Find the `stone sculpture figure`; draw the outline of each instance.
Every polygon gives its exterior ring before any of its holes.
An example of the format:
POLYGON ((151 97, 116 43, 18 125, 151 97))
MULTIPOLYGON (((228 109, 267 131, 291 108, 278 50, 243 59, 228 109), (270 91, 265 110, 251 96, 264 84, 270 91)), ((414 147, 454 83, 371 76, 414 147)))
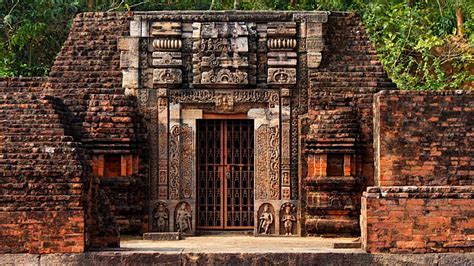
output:
POLYGON ((266 205, 265 204, 264 209, 259 219, 260 220, 259 227, 259 232, 261 233, 263 229, 263 234, 269 234, 270 232, 270 227, 273 223, 274 219, 273 214, 270 212, 269 207, 270 206, 266 205))
POLYGON ((186 208, 186 204, 182 204, 179 208, 177 212, 176 219, 176 224, 178 232, 182 232, 183 233, 188 232, 192 232, 192 228, 191 219, 192 219, 191 212, 186 208))
POLYGON ((284 224, 285 231, 285 235, 289 236, 292 235, 293 229, 293 222, 296 222, 296 218, 292 213, 291 207, 292 206, 288 205, 284 207, 284 213, 281 220, 284 224))
POLYGON ((167 226, 169 218, 169 216, 164 206, 165 205, 159 205, 158 208, 157 213, 156 211, 154 219, 155 218, 157 226, 157 230, 160 232, 164 232, 167 231, 167 226))

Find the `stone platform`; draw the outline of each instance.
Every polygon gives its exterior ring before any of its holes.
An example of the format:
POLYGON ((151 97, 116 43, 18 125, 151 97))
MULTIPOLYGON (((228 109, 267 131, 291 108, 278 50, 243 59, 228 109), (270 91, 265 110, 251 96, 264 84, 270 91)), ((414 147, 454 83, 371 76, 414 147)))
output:
POLYGON ((307 238, 285 237, 257 238, 249 236, 216 236, 211 236, 188 237, 184 240, 176 241, 156 241, 142 240, 138 237, 122 237, 121 249, 107 250, 77 254, 50 254, 44 255, 22 254, 6 254, 0 255, 0 265, 474 265, 474 253, 411 254, 369 254, 357 248, 341 249, 333 249, 334 243, 355 243, 353 238, 307 238))

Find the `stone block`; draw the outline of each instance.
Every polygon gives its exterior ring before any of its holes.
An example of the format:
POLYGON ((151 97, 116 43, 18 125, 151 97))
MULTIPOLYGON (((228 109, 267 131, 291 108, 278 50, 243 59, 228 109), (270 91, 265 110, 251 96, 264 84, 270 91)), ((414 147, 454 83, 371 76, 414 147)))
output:
POLYGON ((139 88, 139 70, 137 69, 124 69, 122 72, 123 76, 122 81, 122 87, 125 88, 129 88, 134 89, 139 88))
POLYGON ((138 55, 139 49, 139 38, 135 37, 127 37, 123 36, 118 39, 118 49, 121 51, 129 51, 133 53, 137 53, 138 55))
POLYGON ((306 37, 309 38, 323 38, 323 27, 322 23, 308 22, 306 22, 306 37))
POLYGON ((138 53, 128 52, 121 52, 120 55, 120 68, 125 69, 129 68, 133 68, 137 69, 139 66, 139 55, 138 53))
POLYGON ((181 23, 179 22, 163 22, 159 21, 161 22, 152 22, 151 25, 151 35, 156 37, 161 36, 177 36, 177 37, 181 36, 182 31, 181 30, 181 23))
POLYGON ((179 232, 152 232, 148 233, 144 233, 143 235, 143 239, 145 240, 160 241, 166 241, 181 240, 185 237, 179 232))

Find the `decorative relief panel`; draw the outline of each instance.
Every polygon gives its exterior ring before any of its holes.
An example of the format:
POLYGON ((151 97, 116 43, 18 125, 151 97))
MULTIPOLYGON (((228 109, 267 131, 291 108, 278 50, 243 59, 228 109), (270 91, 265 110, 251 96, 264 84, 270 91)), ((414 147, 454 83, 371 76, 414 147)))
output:
POLYGON ((187 234, 192 234, 194 230, 193 231, 192 214, 192 209, 190 205, 186 202, 181 202, 176 206, 175 213, 175 231, 187 234))
POLYGON ((256 135, 256 142, 255 155, 257 167, 256 172, 256 199, 273 199, 278 200, 280 196, 280 148, 279 127, 277 126, 271 127, 266 124, 262 124, 257 130, 256 135))
POLYGON ((193 84, 223 84, 236 85, 255 84, 255 75, 249 76, 249 65, 256 65, 256 54, 249 51, 249 36, 256 35, 254 23, 234 22, 208 22, 204 23, 193 23, 193 84))
POLYGON ((154 69, 153 72, 153 78, 154 84, 170 84, 181 83, 182 79, 182 73, 180 69, 154 69))
POLYGON ((170 93, 170 101, 175 104, 180 103, 197 103, 201 104, 208 103, 216 104, 217 106, 225 104, 229 106, 238 103, 268 103, 270 108, 273 108, 277 105, 279 105, 279 92, 275 90, 235 90, 231 92, 211 90, 172 90, 170 93))
POLYGON ((263 234, 267 235, 271 234, 275 234, 275 212, 273 206, 269 203, 264 203, 259 207, 258 214, 258 226, 257 230, 258 234, 263 234))
POLYGON ((169 199, 179 199, 179 171, 180 147, 179 143, 180 127, 179 125, 175 125, 170 129, 169 152, 169 199))
POLYGON ((181 51, 182 45, 181 35, 182 35, 181 23, 177 22, 152 22, 150 27, 151 31, 150 34, 153 38, 151 44, 152 56, 151 63, 154 68, 152 75, 153 77, 153 84, 159 85, 172 84, 182 84, 182 55, 181 51))
POLYGON ((282 205, 280 209, 280 234, 289 236, 294 235, 296 234, 296 230, 297 214, 296 206, 294 204, 287 202, 282 205))
POLYGON ((255 199, 268 199, 270 195, 270 185, 268 181, 268 169, 264 166, 268 166, 268 149, 267 145, 268 141, 268 128, 269 128, 267 124, 263 124, 256 130, 255 139, 256 137, 255 150, 255 157, 256 171, 255 175, 256 183, 256 195, 255 199))
POLYGON ((270 159, 269 175, 270 179, 270 189, 271 193, 269 199, 279 199, 280 193, 280 137, 279 126, 274 126, 276 127, 271 127, 269 131, 270 135, 269 143, 270 159))
POLYGON ((268 51, 267 55, 268 59, 268 73, 267 82, 269 85, 292 84, 296 84, 296 77, 297 55, 298 54, 294 51, 297 46, 296 32, 297 34, 296 26, 297 26, 295 22, 271 22, 267 24, 268 46, 268 51))
POLYGON ((281 85, 290 84, 296 84, 296 68, 269 68, 268 71, 268 81, 267 79, 268 84, 283 84, 281 85))
POLYGON ((153 229, 158 232, 167 232, 169 229, 169 211, 165 202, 161 201, 157 203, 153 213, 153 229))
POLYGON ((152 57, 153 55, 152 65, 155 66, 180 66, 184 63, 182 63, 181 54, 177 52, 153 52, 152 57))
POLYGON ((193 182, 194 174, 193 176, 194 166, 193 168, 194 162, 193 149, 194 145, 193 140, 193 131, 191 127, 186 124, 182 124, 180 128, 180 144, 181 148, 180 157, 180 197, 186 199, 191 198, 193 189, 193 182))
POLYGON ((191 198, 192 194, 193 174, 194 167, 193 169, 194 160, 192 150, 194 146, 193 141, 193 131, 191 127, 186 124, 181 125, 174 125, 170 131, 170 163, 169 161, 170 167, 169 175, 170 183, 170 199, 186 199, 191 198))

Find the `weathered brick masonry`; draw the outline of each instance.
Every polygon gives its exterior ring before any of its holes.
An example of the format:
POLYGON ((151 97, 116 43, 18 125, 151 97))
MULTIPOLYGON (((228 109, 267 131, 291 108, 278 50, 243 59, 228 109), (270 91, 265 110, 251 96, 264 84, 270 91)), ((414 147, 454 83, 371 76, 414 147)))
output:
MULTIPOLYGON (((146 160, 146 153, 141 152, 145 147, 139 144, 143 133, 140 129, 140 118, 136 109, 136 99, 125 96, 122 87, 122 74, 120 68, 120 53, 118 49, 118 38, 128 34, 130 17, 123 13, 84 13, 76 16, 69 35, 52 68, 44 90, 46 94, 61 98, 68 107, 71 115, 71 126, 76 140, 82 143, 90 155, 91 164, 96 163, 104 166, 104 156, 111 155, 126 156, 141 153, 142 160, 146 160)), ((145 174, 146 168, 141 168, 142 172, 138 174, 138 165, 133 172, 111 177, 94 171, 94 177, 98 179, 96 183, 103 191, 102 195, 107 198, 111 205, 111 211, 117 221, 117 225, 120 231, 126 233, 138 233, 142 231, 143 222, 146 217, 145 213, 146 201, 145 174)))
POLYGON ((469 252, 474 250, 474 160, 474 129, 473 125, 474 109, 474 94, 470 91, 418 92, 397 91, 379 93, 375 97, 374 111, 375 115, 374 142, 376 149, 376 184, 380 187, 368 188, 362 198, 362 207, 361 224, 363 245, 368 252, 408 252, 412 253, 439 252, 469 252))
POLYGON ((474 195, 473 186, 422 186, 420 187, 378 187, 368 188, 362 198, 362 214, 361 223, 363 248, 369 252, 376 253, 382 252, 401 253, 460 252, 474 252, 474 207, 473 203, 474 195))
MULTIPOLYGON (((342 138, 352 137, 353 150, 349 153, 355 153, 350 167, 354 168, 352 173, 343 178, 339 177, 331 177, 324 174, 318 182, 314 182, 315 175, 310 173, 306 174, 306 161, 303 161, 303 171, 302 176, 308 176, 303 183, 305 187, 301 200, 305 209, 305 225, 308 234, 320 234, 333 232, 349 234, 358 234, 358 217, 360 209, 360 197, 365 186, 373 184, 374 169, 373 128, 373 114, 372 110, 373 94, 381 90, 395 89, 395 86, 386 75, 374 49, 370 43, 359 16, 354 13, 332 13, 328 18, 328 23, 324 25, 325 47, 322 54, 322 61, 319 68, 309 71, 309 107, 307 117, 303 119, 302 137, 317 138, 316 130, 326 136, 324 140, 319 137, 322 142, 332 142, 333 146, 337 147, 342 138), (357 135, 346 136, 347 129, 353 127, 357 135), (332 136, 332 141, 326 138, 332 136), (322 182, 327 185, 321 187, 322 182), (315 129, 321 127, 320 131, 315 129)), ((326 153, 342 153, 336 149, 328 149, 326 153)), ((303 158, 311 157, 311 151, 306 151, 303 158)))
POLYGON ((376 164, 377 169, 376 178, 376 184, 380 186, 411 186, 474 185, 474 95, 473 91, 412 92, 408 91, 392 92, 384 92, 376 95, 374 109, 376 113, 375 120, 376 124, 374 142, 377 157, 376 164))
POLYGON ((0 148, 1 152, 0 169, 0 235, 0 253, 18 253, 83 252, 85 248, 85 215, 83 202, 85 173, 84 155, 78 143, 72 137, 67 135, 63 123, 65 115, 58 99, 37 94, 43 79, 0 79, 0 122, 0 148))

